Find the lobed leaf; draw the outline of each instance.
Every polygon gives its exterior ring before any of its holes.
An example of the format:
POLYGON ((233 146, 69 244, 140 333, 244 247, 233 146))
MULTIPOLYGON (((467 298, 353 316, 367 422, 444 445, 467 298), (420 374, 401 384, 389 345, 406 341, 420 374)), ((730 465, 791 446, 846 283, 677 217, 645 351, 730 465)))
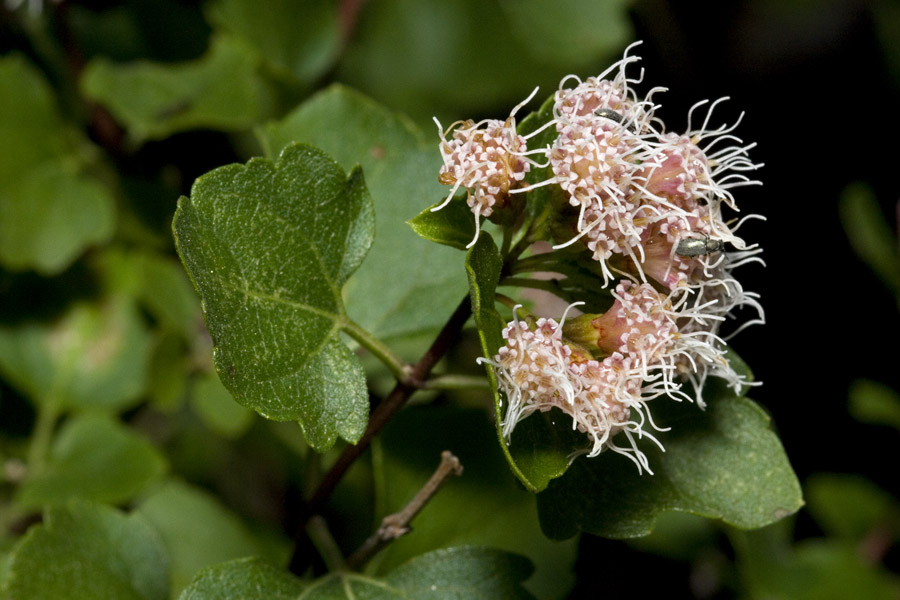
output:
POLYGON ((50 507, 45 514, 43 523, 33 526, 14 548, 11 556, 2 597, 9 600, 45 600, 49 598, 65 598, 69 600, 164 600, 168 598, 168 558, 155 532, 141 517, 133 515, 127 516, 109 507, 79 501, 63 506, 50 507))
POLYGON ((21 55, 0 56, 0 137, 4 142, 0 150, 0 264, 11 270, 33 269, 49 276, 62 271, 88 247, 106 240, 113 232, 115 214, 113 199, 106 189, 93 179, 81 173, 82 155, 87 145, 79 146, 80 138, 69 130, 58 111, 50 87, 41 75, 21 55))
POLYGON ((319 600, 477 600, 488 598, 495 600, 524 600, 532 597, 519 585, 530 573, 530 564, 522 557, 485 548, 461 547, 435 551, 419 557, 400 567, 382 580, 348 572, 336 572, 307 584, 256 559, 238 560, 209 568, 201 572, 189 588, 180 596, 180 600, 217 600, 238 597, 248 600, 290 599, 319 600))
POLYGON ((651 531, 659 512, 676 510, 721 520, 742 529, 763 527, 797 511, 803 504, 800 487, 777 436, 770 430, 768 416, 748 398, 737 398, 725 392, 717 395, 708 394, 710 401, 706 410, 666 400, 653 402, 653 414, 655 423, 672 430, 655 434, 666 448, 664 453, 649 443, 641 445, 655 474, 638 475, 633 463, 621 455, 606 451, 598 457, 576 459, 562 477, 554 481, 538 497, 538 507, 543 529, 552 539, 565 539, 580 531, 611 538, 625 538, 645 535, 651 531))
POLYGON ((18 490, 17 502, 21 507, 34 508, 49 504, 61 504, 75 497, 106 503, 121 503, 127 501, 161 475, 166 470, 166 461, 151 443, 117 421, 105 415, 83 415, 66 422, 54 440, 47 463, 24 482, 18 490))
POLYGON ((234 598, 245 600, 299 600, 307 588, 306 584, 286 571, 279 570, 257 557, 240 559, 209 567, 200 572, 188 588, 179 596, 179 600, 228 600, 234 598))
POLYGON ((270 157, 291 141, 310 143, 325 150, 347 169, 358 163, 363 166, 376 210, 378 235, 367 260, 345 287, 346 306, 355 321, 380 338, 406 336, 440 328, 455 308, 466 289, 457 252, 423 241, 404 223, 448 191, 436 181, 440 160, 436 142, 427 143, 422 134, 403 117, 390 112, 370 99, 342 86, 334 85, 312 97, 281 121, 267 124, 260 132, 260 138, 270 157))
POLYGON ((87 97, 103 105, 125 126, 132 141, 136 143, 168 137, 176 132, 201 128, 236 130, 248 129, 263 115, 265 82, 256 74, 256 58, 247 46, 228 36, 218 36, 213 39, 206 54, 197 60, 178 64, 153 63, 149 61, 117 64, 103 58, 92 59, 86 67, 81 82, 81 88, 87 97))
POLYGON ((373 239, 374 214, 360 168, 348 175, 322 151, 295 143, 287 147, 276 162, 255 158, 245 165, 224 166, 197 179, 189 197, 180 199, 174 223, 177 248, 201 298, 207 325, 215 347, 214 362, 224 384, 240 403, 273 420, 298 420, 310 444, 320 451, 332 446, 338 436, 355 443, 364 431, 369 410, 364 374, 358 360, 340 339, 340 330, 347 320, 340 289, 362 261, 373 239))

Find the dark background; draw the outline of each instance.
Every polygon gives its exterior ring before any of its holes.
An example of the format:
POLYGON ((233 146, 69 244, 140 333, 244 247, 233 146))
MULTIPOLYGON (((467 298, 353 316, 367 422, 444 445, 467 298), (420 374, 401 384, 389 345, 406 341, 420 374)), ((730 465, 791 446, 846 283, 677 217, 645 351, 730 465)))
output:
MULTIPOLYGON (((678 132, 691 105, 698 100, 730 96, 720 115, 746 114, 737 134, 747 142, 759 142, 750 157, 766 165, 755 174, 765 185, 742 188, 737 196, 742 212, 762 213, 768 220, 747 225, 743 238, 761 243, 766 267, 748 266, 737 272, 745 289, 760 292, 768 323, 742 331, 732 343, 764 384, 748 394, 768 410, 802 484, 811 474, 825 472, 862 474, 898 497, 900 487, 895 464, 898 446, 897 430, 855 422, 846 409, 850 382, 864 377, 900 389, 900 321, 895 298, 851 249, 839 217, 838 202, 844 186, 861 180, 872 188, 892 229, 896 230, 898 167, 897 137, 900 132, 898 81, 889 68, 889 52, 896 52, 900 38, 886 36, 882 16, 888 4, 849 1, 793 2, 670 2, 651 0, 634 5, 632 16, 648 81, 671 89, 662 96, 661 118, 678 132)), ((572 597, 589 598, 622 595, 681 597, 704 596, 690 582, 690 567, 644 554, 629 554, 627 545, 584 536, 579 566, 579 585, 572 597), (600 562, 617 574, 599 583, 593 574, 600 562)), ((798 540, 822 534, 803 510, 795 525, 798 540)), ((721 588, 713 597, 731 597, 721 588)), ((887 555, 896 570, 897 556, 887 555)))

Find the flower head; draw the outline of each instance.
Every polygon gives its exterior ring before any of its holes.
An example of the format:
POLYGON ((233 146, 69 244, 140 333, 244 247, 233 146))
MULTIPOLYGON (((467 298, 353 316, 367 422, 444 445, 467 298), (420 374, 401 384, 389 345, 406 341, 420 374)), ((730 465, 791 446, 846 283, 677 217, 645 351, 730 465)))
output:
POLYGON ((642 371, 632 357, 615 352, 601 360, 595 360, 562 337, 562 326, 553 319, 538 319, 533 327, 514 318, 502 332, 506 343, 492 359, 478 359, 493 366, 498 377, 500 389, 508 403, 501 427, 502 436, 509 441, 517 424, 531 414, 556 409, 571 417, 573 428, 587 435, 591 446, 582 452, 594 457, 606 448, 625 455, 636 463, 639 469, 650 469, 645 455, 638 449, 635 438, 648 437, 658 443, 655 438, 643 429, 645 423, 650 421, 646 412, 642 371), (617 445, 612 438, 623 431, 628 443, 623 446, 617 445))
POLYGON ((435 118, 441 137, 440 150, 444 162, 439 172, 439 180, 442 184, 454 186, 445 201, 431 210, 436 211, 447 205, 460 187, 466 188, 468 204, 475 216, 476 230, 475 237, 469 246, 473 245, 478 238, 481 216, 490 216, 495 209, 502 208, 507 204, 511 190, 522 181, 534 162, 528 156, 526 138, 517 134, 516 129, 515 113, 535 95, 536 89, 529 97, 514 109, 506 120, 487 119, 477 123, 471 120, 459 121, 444 130, 435 118))

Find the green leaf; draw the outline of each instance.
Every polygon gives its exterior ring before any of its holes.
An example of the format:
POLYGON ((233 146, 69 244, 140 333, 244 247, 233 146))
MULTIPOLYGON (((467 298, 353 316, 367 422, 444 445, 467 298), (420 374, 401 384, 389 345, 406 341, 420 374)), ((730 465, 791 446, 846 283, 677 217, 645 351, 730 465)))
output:
POLYGON ((465 292, 459 255, 451 249, 426 243, 404 223, 438 198, 446 196, 448 190, 436 181, 441 162, 436 139, 432 144, 404 117, 393 114, 371 100, 344 87, 335 85, 311 98, 280 122, 267 124, 259 134, 269 157, 291 141, 311 143, 331 154, 346 170, 358 163, 365 169, 366 179, 376 208, 378 236, 366 261, 345 288, 346 304, 355 321, 381 339, 441 328, 465 292))
MULTIPOLYGON (((496 355, 499 349, 503 345, 502 330, 506 325, 494 306, 497 284, 499 280, 503 264, 499 250, 490 235, 482 232, 477 242, 466 255, 466 272, 468 277, 473 316, 477 325, 479 337, 485 356, 491 358, 496 355)), ((493 372, 488 368, 488 373, 493 379, 493 372)))
POLYGON ((244 558, 210 567, 201 571, 191 585, 179 596, 179 600, 228 600, 238 598, 242 600, 298 600, 307 586, 303 582, 287 572, 279 570, 257 558, 244 558))
POLYGON ((251 0, 220 0, 210 6, 207 12, 209 19, 217 28, 227 30, 257 49, 260 56, 270 67, 272 71, 282 78, 310 84, 331 66, 336 59, 341 48, 337 4, 331 0, 269 0, 265 10, 260 10, 259 4, 251 0))
POLYGON ((148 369, 148 377, 147 396, 154 408, 164 413, 172 413, 181 406, 181 402, 185 394, 188 373, 195 368, 192 364, 186 352, 184 341, 175 334, 169 333, 158 336, 155 341, 153 352, 148 369))
POLYGON ((199 323, 200 311, 197 296, 183 268, 176 259, 146 249, 128 250, 117 247, 108 247, 91 262, 102 277, 105 288, 112 292, 126 293, 135 298, 164 330, 178 333, 186 343, 193 343, 200 327, 199 323))
POLYGON ((104 241, 112 234, 115 216, 113 199, 104 187, 80 172, 87 145, 77 146, 78 136, 70 131, 59 114, 51 90, 41 75, 19 55, 0 57, 0 114, 5 115, 0 125, 0 139, 5 140, 0 150, 0 263, 12 270, 34 269, 46 275, 56 274, 63 270, 89 246, 104 241))
POLYGON ((9 381, 38 404, 58 404, 67 409, 99 409, 111 411, 123 410, 138 400, 146 385, 146 377, 151 347, 151 338, 134 303, 127 297, 113 296, 96 303, 78 303, 54 323, 27 323, 13 327, 0 326, 0 370, 9 381))
MULTIPOLYGON (((466 598, 477 599, 489 598, 499 600, 533 598, 519 585, 533 572, 530 563, 523 557, 487 548, 471 547, 457 547, 434 551, 416 558, 398 568, 385 578, 385 583, 401 591, 400 598, 451 600, 466 598)), ((385 594, 385 598, 393 597, 385 594)))
POLYGON ((183 269, 176 260, 149 252, 141 252, 134 255, 134 267, 141 277, 140 286, 137 297, 139 301, 147 310, 165 329, 179 333, 186 342, 193 342, 197 334, 200 314, 197 298, 183 269))
MULTIPOLYGON (((137 513, 146 519, 158 532, 171 559, 171 590, 175 593, 188 586, 198 571, 211 565, 241 557, 258 556, 278 561, 285 557, 271 554, 249 530, 243 522, 210 494, 187 484, 172 480, 139 504, 137 513)), ((237 597, 238 589, 231 589, 229 598, 237 597)))
POLYGON ((69 142, 64 135, 65 125, 56 106, 53 91, 44 78, 23 56, 13 54, 0 57, 0 112, 4 117, 0 122, 0 137, 4 142, 0 147, 0 187, 19 177, 35 165, 56 161, 64 157, 71 149, 69 142))
POLYGON ((618 52, 629 35, 624 7, 620 17, 613 21, 605 17, 620 7, 621 3, 595 2, 591 4, 613 6, 608 12, 601 8, 586 8, 568 1, 558 13, 555 6, 540 8, 537 0, 520 7, 518 2, 501 3, 496 1, 462 0, 451 2, 412 0, 383 0, 367 5, 341 61, 337 78, 424 122, 436 114, 452 114, 450 121, 481 114, 504 118, 490 113, 500 106, 512 107, 538 85, 555 90, 561 77, 574 71, 589 69, 588 75, 596 75, 597 65, 604 65, 610 52, 618 52), (545 50, 561 39, 568 48, 549 53, 545 50), (528 14, 514 20, 509 13, 523 10, 528 14), (534 33, 554 35, 546 40, 531 37, 534 33), (603 13, 606 23, 594 22, 592 17, 603 13))
MULTIPOLYGON (((568 429, 542 425, 537 419, 528 419, 517 427, 510 446, 504 440, 500 428, 503 412, 503 400, 499 392, 497 379, 492 367, 485 365, 493 390, 498 440, 511 469, 516 476, 529 491, 536 492, 545 489, 550 480, 563 474, 570 462, 568 457, 573 447, 568 441, 568 429)), ((474 316, 482 346, 483 356, 492 359, 503 344, 501 332, 506 325, 494 307, 494 298, 502 267, 502 260, 498 249, 489 235, 483 232, 468 254, 466 264, 474 316)))
POLYGON ((485 546, 524 554, 535 565, 535 572, 525 585, 536 597, 547 599, 564 597, 574 583, 573 565, 577 554, 577 538, 561 543, 547 539, 542 532, 537 518, 534 495, 523 489, 509 473, 507 463, 497 445, 493 421, 481 408, 473 409, 431 405, 410 407, 396 415, 383 433, 374 457, 378 509, 377 518, 396 512, 406 505, 434 471, 442 451, 449 448, 460 460, 464 469, 462 476, 450 479, 412 522, 412 532, 394 541, 376 557, 378 574, 386 573, 414 557, 439 548, 464 545, 485 546))
POLYGON ((474 215, 466 202, 459 199, 455 199, 438 211, 431 210, 443 202, 437 203, 421 212, 415 217, 407 222, 413 230, 424 239, 453 247, 465 251, 475 236, 475 219, 474 215))
POLYGON ((214 374, 204 374, 196 379, 193 383, 190 396, 192 408, 208 428, 225 437, 230 438, 240 437, 253 423, 253 413, 236 402, 228 391, 214 374))
POLYGON ((240 560, 215 566, 201 572, 189 588, 181 595, 180 600, 215 600, 239 597, 248 600, 288 599, 321 600, 479 600, 524 600, 532 597, 518 584, 530 574, 529 562, 521 557, 486 548, 462 547, 435 551, 417 558, 397 569, 383 580, 375 579, 351 572, 335 572, 308 585, 257 560, 240 560))
POLYGON ((74 497, 105 503, 121 503, 128 500, 162 474, 166 468, 166 460, 149 442, 118 422, 104 415, 82 415, 67 422, 55 438, 46 465, 23 483, 17 497, 18 504, 24 507, 38 507, 44 504, 60 504, 74 497))
POLYGON ((88 62, 81 80, 81 87, 85 96, 107 107, 115 118, 125 126, 132 141, 136 143, 165 138, 177 132, 201 128, 218 129, 231 131, 248 129, 262 116, 264 83, 256 73, 256 58, 245 45, 227 36, 218 36, 212 40, 207 53, 197 60, 173 65, 143 61, 118 65, 102 57, 88 62))
POLYGON ((849 394, 849 409, 851 414, 856 420, 865 423, 890 426, 900 430, 900 395, 893 389, 882 383, 866 380, 857 380, 851 383, 849 394))
POLYGON ((631 39, 631 27, 628 12, 631 0, 619 0, 600 2, 593 0, 565 0, 554 2, 552 11, 547 11, 547 5, 541 0, 500 0, 499 4, 507 18, 511 29, 534 61, 567 66, 581 63, 589 56, 594 57, 603 56, 618 50, 631 39))
POLYGON ((887 224, 872 190, 864 184, 858 183, 849 186, 843 190, 840 199, 840 211, 841 219, 851 244, 859 257, 877 274, 896 296, 900 297, 900 247, 896 236, 887 224))
MULTIPOLYGON (((848 598, 864 598, 868 600, 894 600, 900 595, 900 579, 885 569, 880 569, 861 556, 856 547, 847 543, 822 540, 808 540, 798 545, 788 553, 770 553, 756 552, 755 560, 741 563, 745 589, 749 597, 779 600, 844 600, 848 598)), ((749 532, 750 536, 758 532, 749 532)))
POLYGON ((900 519, 900 510, 889 494, 879 488, 871 482, 859 476, 832 474, 816 474, 809 478, 805 484, 809 510, 823 530, 830 535, 843 538, 846 542, 862 544, 866 538, 880 529, 895 531, 900 519))
POLYGON ((168 559, 156 533, 141 517, 133 515, 126 516, 111 508, 82 502, 74 502, 65 507, 50 507, 46 513, 42 524, 33 526, 17 545, 12 556, 3 598, 11 600, 45 600, 51 598, 65 598, 71 600, 163 600, 168 598, 168 559))
POLYGON ((174 223, 177 248, 201 297, 209 332, 215 345, 214 362, 224 384, 240 403, 273 420, 298 420, 310 444, 320 451, 331 447, 339 436, 355 444, 365 429, 369 407, 364 374, 358 360, 340 339, 340 330, 347 322, 341 295, 342 286, 362 261, 372 241, 375 215, 359 168, 348 175, 322 151, 298 144, 287 147, 276 162, 255 158, 245 165, 223 166, 197 179, 189 197, 180 199, 174 223))
POLYGON ((663 512, 658 515, 652 532, 646 536, 628 540, 628 546, 638 551, 652 553, 663 557, 688 563, 697 561, 698 557, 710 554, 709 550, 717 545, 720 531, 710 520, 683 512, 663 512))
POLYGON ((653 529, 657 513, 675 510, 718 519, 742 529, 762 527, 795 512, 803 503, 799 485, 777 436, 770 430, 768 417, 754 402, 722 393, 716 396, 709 393, 709 406, 703 412, 695 406, 663 400, 653 406, 654 423, 672 430, 655 434, 667 450, 663 453, 650 443, 641 445, 655 474, 639 475, 631 461, 613 452, 606 452, 597 457, 576 459, 564 476, 552 482, 537 500, 543 530, 553 539, 566 539, 579 530, 610 538, 625 538, 646 535, 653 529))
POLYGON ((17 179, 0 183, 0 259, 6 267, 15 270, 34 269, 49 276, 65 269, 86 247, 105 241, 112 234, 114 226, 114 213, 112 200, 105 188, 92 180, 78 175, 61 162, 48 162, 29 168, 25 174, 17 179))

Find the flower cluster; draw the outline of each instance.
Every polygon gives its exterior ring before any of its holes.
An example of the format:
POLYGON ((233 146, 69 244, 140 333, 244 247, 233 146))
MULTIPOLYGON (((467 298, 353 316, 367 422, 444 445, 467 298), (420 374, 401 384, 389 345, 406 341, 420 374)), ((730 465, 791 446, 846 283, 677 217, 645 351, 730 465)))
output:
POLYGON ((733 190, 758 183, 746 175, 759 167, 747 157, 754 144, 745 145, 732 133, 741 120, 729 126, 710 127, 714 110, 722 101, 697 103, 688 113, 688 132, 672 134, 655 114, 658 105, 651 99, 658 87, 640 99, 633 86, 643 79, 628 77, 628 67, 640 59, 625 52, 625 56, 599 76, 581 80, 573 75, 564 79, 552 99, 552 117, 526 136, 516 132, 515 114, 525 103, 519 104, 505 121, 460 122, 442 131, 440 181, 454 186, 441 208, 451 201, 459 187, 464 187, 479 231, 481 216, 503 223, 518 222, 501 214, 522 210, 509 199, 543 186, 557 186, 561 200, 550 236, 558 249, 574 246, 592 259, 604 288, 611 289, 612 305, 604 314, 580 314, 569 321, 515 316, 502 333, 506 343, 492 359, 481 359, 492 365, 507 403, 501 431, 508 441, 517 423, 534 413, 558 409, 572 418, 573 428, 585 433, 591 445, 584 451, 592 457, 607 448, 630 457, 642 470, 650 468, 636 441, 644 436, 658 443, 645 426, 657 430, 647 409, 648 401, 661 396, 694 400, 703 408, 702 388, 708 376, 722 377, 737 393, 745 383, 728 362, 719 325, 743 306, 757 313, 744 325, 764 320, 756 295, 745 291, 731 273, 736 266, 758 260, 759 248, 746 243, 735 233, 747 218, 727 222, 722 210, 738 211, 733 190), (548 130, 553 131, 553 141, 540 148, 528 149, 529 140, 548 130), (695 127, 696 114, 705 108, 701 123, 695 127), (685 393, 684 383, 692 384, 693 394, 685 393))

